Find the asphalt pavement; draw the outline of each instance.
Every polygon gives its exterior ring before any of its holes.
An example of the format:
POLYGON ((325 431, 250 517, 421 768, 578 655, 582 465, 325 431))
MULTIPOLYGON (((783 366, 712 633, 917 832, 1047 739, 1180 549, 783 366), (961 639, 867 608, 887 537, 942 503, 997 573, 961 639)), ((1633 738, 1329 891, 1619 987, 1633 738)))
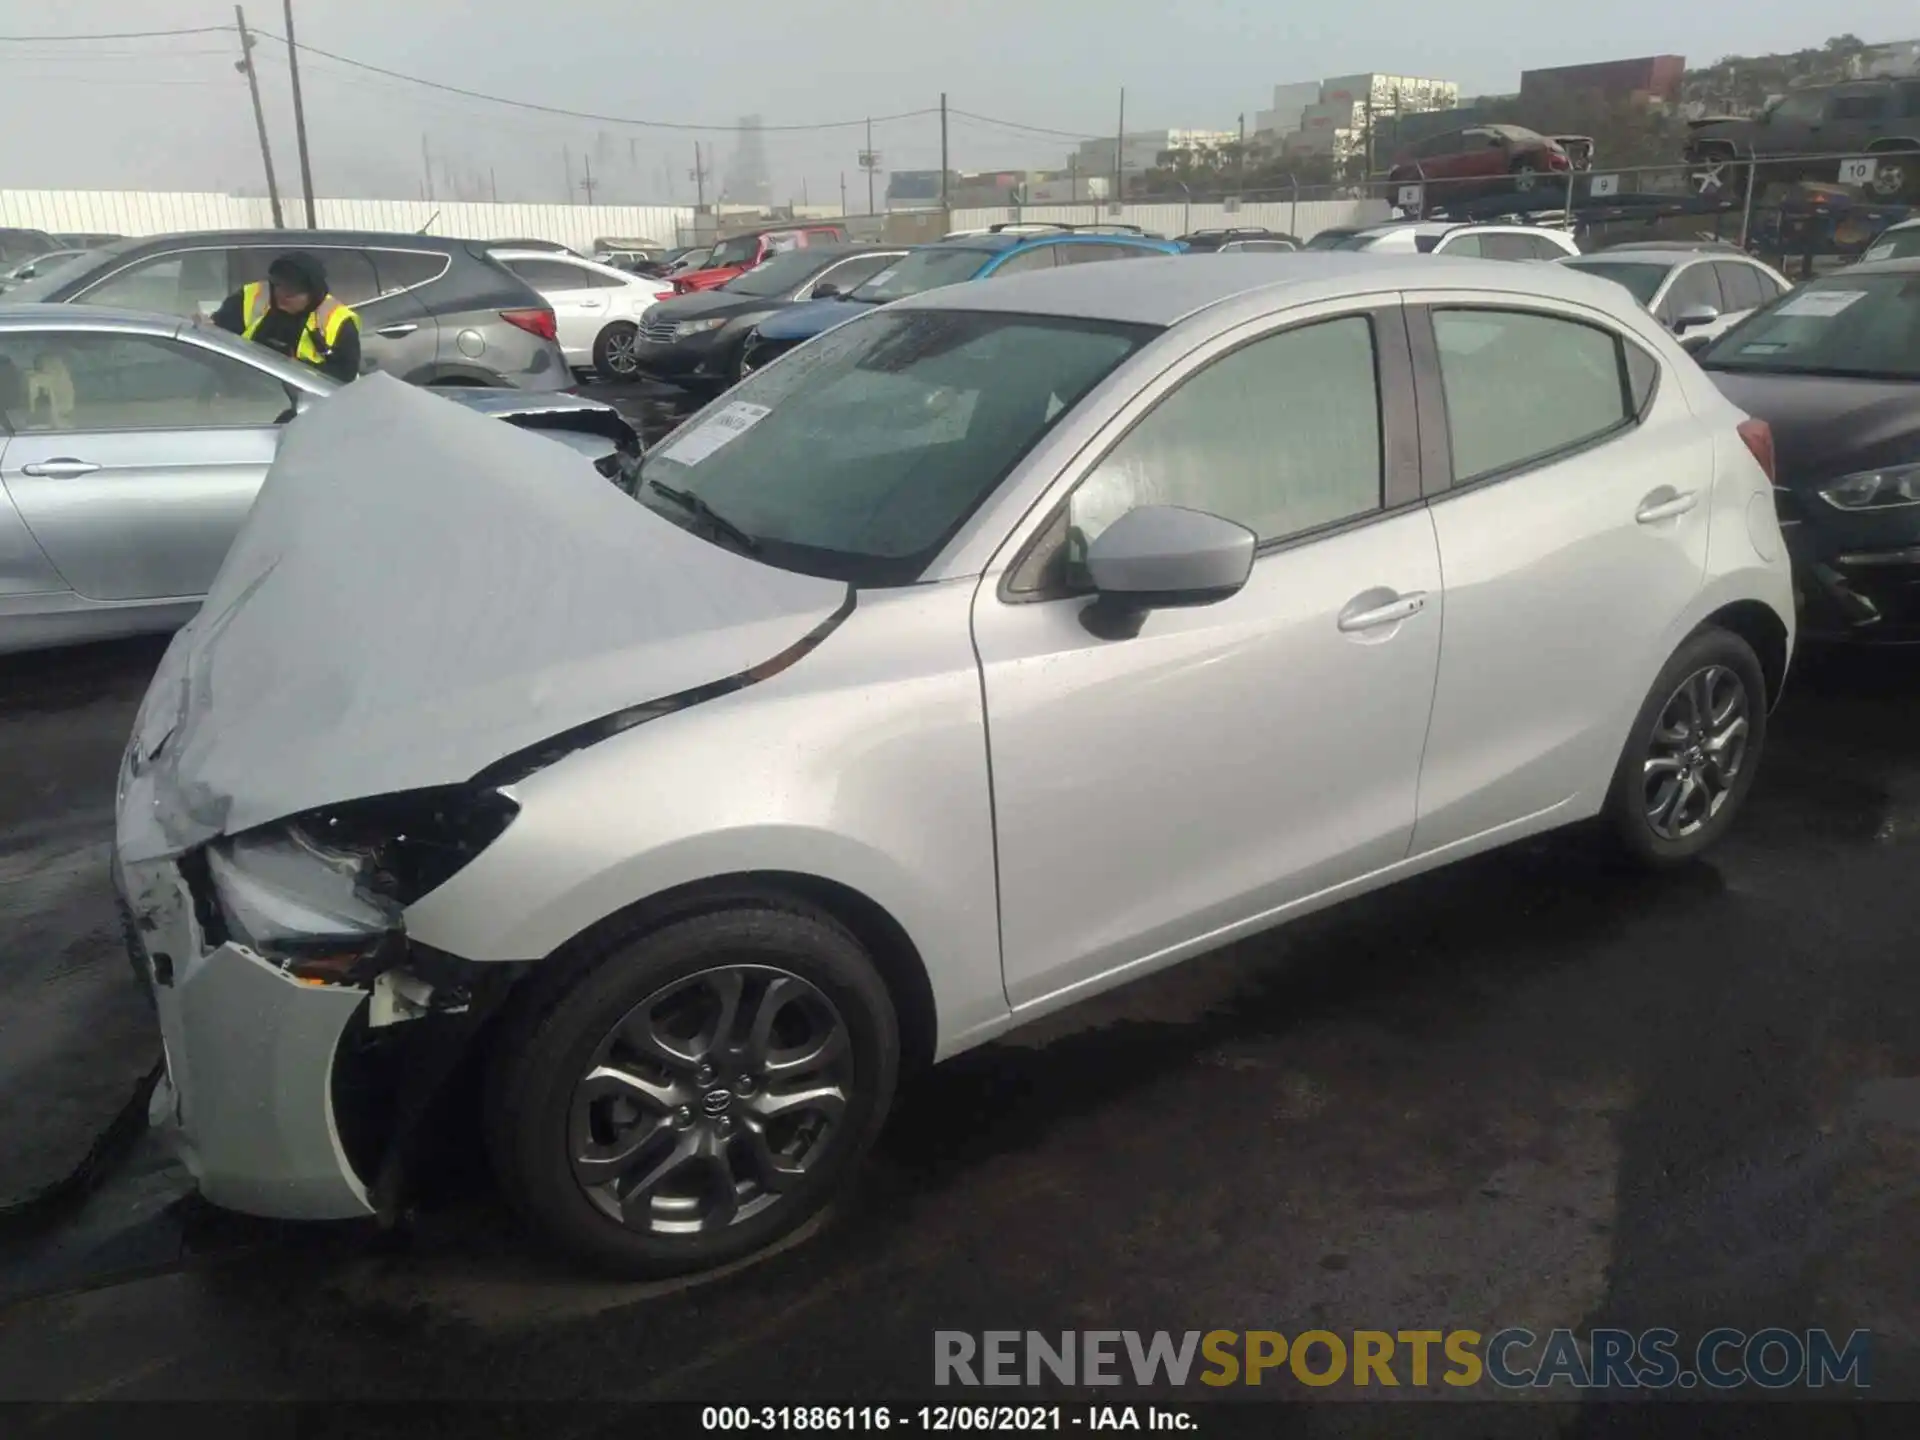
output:
MULTIPOLYGON (((648 1287, 586 1279, 529 1248, 503 1214, 482 1169, 454 1169, 408 1233, 252 1222, 206 1210, 159 1147, 140 1139, 93 1194, 49 1226, 0 1228, 0 1398, 842 1401, 929 1393, 934 1330, 1622 1327, 1871 1330, 1873 1396, 1920 1399, 1920 973, 1914 964, 1920 927, 1920 655, 1809 656, 1795 669, 1747 814, 1711 862, 1655 879, 1610 869, 1578 834, 1546 837, 1368 897, 1103 997, 946 1065, 908 1087, 854 1196, 800 1241, 720 1276, 648 1287)), ((0 794, 1 1152, 46 1145, 126 1093, 156 1051, 115 944, 103 872, 112 768, 155 647, 130 646, 10 663, 0 676, 0 752, 23 783, 0 794)))

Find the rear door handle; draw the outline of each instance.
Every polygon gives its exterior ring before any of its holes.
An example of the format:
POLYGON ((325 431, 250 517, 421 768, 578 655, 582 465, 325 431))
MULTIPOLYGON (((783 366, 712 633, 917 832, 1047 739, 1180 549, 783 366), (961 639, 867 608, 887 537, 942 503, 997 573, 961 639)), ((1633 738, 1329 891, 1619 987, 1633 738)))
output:
POLYGON ((52 478, 73 478, 93 473, 101 469, 99 465, 68 457, 58 457, 47 461, 27 464, 22 467, 22 473, 30 476, 52 478))
POLYGON ((1398 623, 1410 618, 1424 609, 1427 597, 1426 592, 1411 592, 1386 603, 1355 611, 1351 602, 1340 614, 1337 620, 1337 628, 1344 633, 1354 633, 1398 623))
POLYGON ((579 308, 586 309, 593 309, 602 308, 604 302, 598 298, 582 299, 578 302, 579 308))
POLYGON ((1639 524, 1653 524, 1685 514, 1694 509, 1698 502, 1697 491, 1675 492, 1668 487, 1662 487, 1644 498, 1634 517, 1639 524))
POLYGON ((391 324, 378 328, 375 333, 386 338, 402 338, 415 332, 418 328, 417 324, 408 322, 391 324))

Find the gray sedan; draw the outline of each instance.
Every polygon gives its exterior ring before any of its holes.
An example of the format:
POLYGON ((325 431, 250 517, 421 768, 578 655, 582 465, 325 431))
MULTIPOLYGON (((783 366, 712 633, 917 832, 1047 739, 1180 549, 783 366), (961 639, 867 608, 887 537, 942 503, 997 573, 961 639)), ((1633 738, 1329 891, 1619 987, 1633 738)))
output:
MULTIPOLYGON (((277 451, 283 424, 338 387, 324 376, 222 332, 168 316, 68 305, 0 305, 0 653, 174 629, 193 615, 233 540, 277 451)), ((572 395, 457 388, 439 393, 495 416, 535 426, 583 450, 611 476, 638 439, 611 407, 572 395)))

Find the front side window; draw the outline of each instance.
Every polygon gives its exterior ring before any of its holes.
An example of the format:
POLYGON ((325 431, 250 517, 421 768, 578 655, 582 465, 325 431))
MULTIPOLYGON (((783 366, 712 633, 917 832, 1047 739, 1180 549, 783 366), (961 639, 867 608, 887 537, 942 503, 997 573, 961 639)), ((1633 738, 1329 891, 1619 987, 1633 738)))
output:
POLYGON ((1730 312, 1740 312, 1757 308, 1764 300, 1760 284, 1761 272, 1752 266, 1738 262, 1718 262, 1714 265, 1725 309, 1730 312))
POLYGON ((1490 237, 1472 233, 1444 236, 1436 252, 1451 257, 1482 258, 1488 256, 1487 241, 1490 237))
POLYGON ((826 332, 775 366, 755 372, 646 457, 639 490, 641 501, 697 533, 707 533, 684 497, 693 496, 750 538, 756 556, 770 564, 865 585, 910 584, 1031 447, 1096 384, 1157 332, 1153 327, 1009 314, 924 310, 874 312, 826 332))
POLYGON ((761 236, 738 237, 720 242, 714 246, 704 265, 711 268, 749 266, 755 263, 761 254, 761 236))
POLYGON ((1670 326, 1676 323, 1687 311, 1708 308, 1718 311, 1724 307, 1724 300, 1710 264, 1694 263, 1681 268, 1674 277, 1658 307, 1658 318, 1670 326))
POLYGON ((831 266, 819 275, 814 284, 815 292, 822 285, 829 285, 842 295, 853 291, 901 258, 894 255, 860 256, 842 261, 831 266))
POLYGON ((1041 245, 1012 254, 991 272, 991 278, 999 278, 1016 274, 1052 269, 1057 262, 1058 251, 1064 247, 1049 245, 1041 245))
POLYGON ((0 409, 14 432, 93 432, 190 428, 268 427, 285 418, 293 406, 286 387, 277 379, 225 355, 159 337, 58 331, 0 334, 0 409))
POLYGON ((84 304, 155 312, 189 318, 212 315, 238 283, 230 279, 229 252, 222 248, 176 252, 139 261, 86 290, 77 299, 84 304))
MULTIPOLYGON (((329 247, 307 251, 320 263, 326 274, 328 291, 337 301, 350 307, 365 304, 380 295, 383 285, 367 252, 356 249, 329 247)), ((232 288, 236 289, 247 283, 264 282, 272 262, 282 255, 299 248, 296 243, 272 247, 256 246, 244 247, 234 252, 235 258, 232 288)))
POLYGON ((1824 118, 1827 103, 1824 95, 1803 93, 1786 97, 1769 112, 1773 122, 1812 123, 1824 118))
POLYGON ((1449 424, 1455 484, 1464 484, 1550 457, 1616 430, 1630 418, 1630 397, 1619 340, 1610 332, 1581 322, 1533 312, 1491 309, 1439 309, 1432 316, 1449 424))
POLYGON ((805 284, 820 268, 820 257, 794 250, 787 254, 776 256, 751 270, 726 282, 721 288, 727 293, 752 297, 772 297, 787 294, 805 284))
POLYGON ((1176 506, 1210 513, 1247 526, 1264 542, 1279 540, 1380 509, 1383 471, 1380 406, 1372 322, 1361 315, 1305 325, 1254 341, 1213 362, 1181 383, 1122 439, 1076 489, 1069 505, 1070 550, 1077 553, 1129 510, 1143 506, 1176 506))

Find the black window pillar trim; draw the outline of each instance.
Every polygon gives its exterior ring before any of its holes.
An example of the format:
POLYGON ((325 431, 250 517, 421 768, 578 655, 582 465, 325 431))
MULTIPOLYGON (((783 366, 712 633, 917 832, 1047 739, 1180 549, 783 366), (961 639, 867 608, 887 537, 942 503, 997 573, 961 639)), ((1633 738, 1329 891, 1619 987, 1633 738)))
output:
POLYGON ((1431 307, 1423 304, 1408 304, 1402 309, 1410 346, 1412 379, 1417 408, 1422 492, 1428 500, 1449 493, 1453 487, 1452 451, 1449 423, 1431 307))

